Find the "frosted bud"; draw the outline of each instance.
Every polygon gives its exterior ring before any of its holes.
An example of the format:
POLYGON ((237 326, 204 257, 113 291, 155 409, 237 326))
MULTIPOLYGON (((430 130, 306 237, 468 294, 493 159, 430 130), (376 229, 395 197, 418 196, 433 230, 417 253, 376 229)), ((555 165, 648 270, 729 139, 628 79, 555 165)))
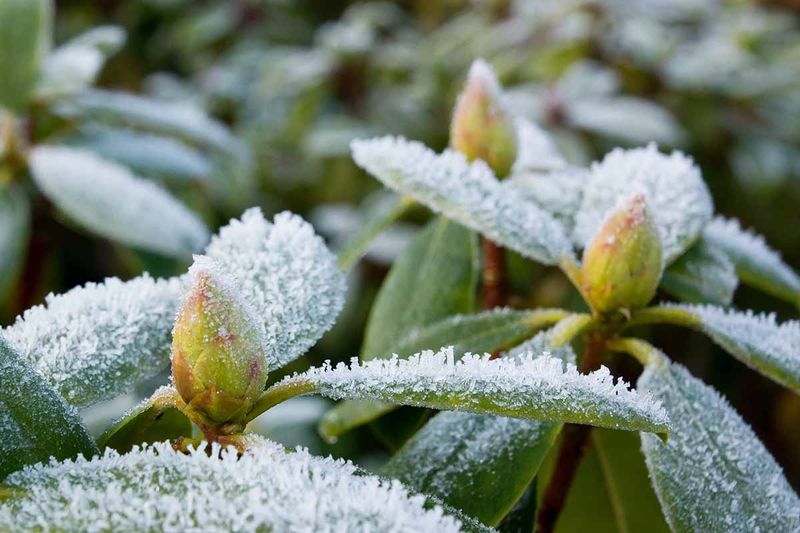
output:
POLYGON ((228 422, 243 423, 246 414, 265 388, 268 372, 263 331, 245 303, 238 296, 233 286, 226 280, 212 260, 203 256, 196 256, 190 271, 191 286, 180 310, 173 331, 172 358, 172 375, 175 387, 189 408, 212 426, 219 426, 228 422))
POLYGON ((458 98, 451 123, 450 136, 452 148, 466 155, 468 160, 481 159, 487 163, 497 176, 501 178, 508 175, 517 155, 517 142, 512 119, 503 107, 501 100, 501 88, 491 68, 482 60, 476 60, 471 67, 465 88, 458 98))
POLYGON ((662 247, 658 231, 647 208, 644 194, 635 193, 616 208, 606 219, 584 251, 581 279, 581 289, 587 301, 594 310, 601 312, 642 307, 652 299, 656 291, 663 270, 662 247))

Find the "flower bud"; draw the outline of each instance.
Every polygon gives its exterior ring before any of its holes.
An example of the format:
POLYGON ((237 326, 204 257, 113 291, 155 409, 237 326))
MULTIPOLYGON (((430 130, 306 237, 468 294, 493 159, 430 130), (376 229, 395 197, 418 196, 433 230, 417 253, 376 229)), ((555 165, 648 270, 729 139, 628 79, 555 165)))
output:
POLYGON ((499 178, 507 176, 514 162, 517 152, 517 143, 513 121, 503 107, 501 100, 501 88, 491 68, 482 60, 477 60, 472 65, 465 88, 458 98, 451 123, 450 136, 452 148, 466 155, 468 160, 483 159, 499 178))
POLYGON ((656 291, 663 270, 662 247, 658 231, 646 206, 645 197, 637 192, 618 207, 604 222, 584 251, 581 278, 581 289, 587 301, 594 310, 602 313, 625 308, 630 309, 644 306, 652 299, 656 291))
POLYGON ((173 331, 172 358, 172 375, 175 387, 189 408, 212 426, 220 426, 227 422, 244 422, 246 414, 265 388, 268 372, 265 343, 262 329, 245 303, 240 299, 231 285, 220 273, 211 259, 197 255, 190 270, 191 286, 180 310, 173 331))

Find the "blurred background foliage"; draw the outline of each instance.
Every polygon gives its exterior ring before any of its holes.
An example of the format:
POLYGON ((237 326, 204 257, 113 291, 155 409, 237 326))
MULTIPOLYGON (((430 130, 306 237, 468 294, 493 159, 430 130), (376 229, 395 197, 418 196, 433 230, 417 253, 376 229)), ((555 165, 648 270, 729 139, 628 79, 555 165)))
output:
MULTIPOLYGON (((147 95, 163 101, 195 105, 229 127, 241 144, 234 157, 217 157, 201 144, 187 143, 199 157, 188 178, 161 181, 201 216, 212 230, 250 205, 260 205, 268 215, 288 208, 310 219, 335 248, 340 246, 361 227, 369 212, 387 200, 378 183, 357 169, 349 157, 349 141, 354 138, 387 133, 402 134, 441 150, 447 144, 450 112, 470 63, 481 56, 493 66, 508 91, 509 106, 551 131, 571 163, 587 165, 614 146, 638 146, 655 140, 662 150, 680 149, 694 156, 712 192, 717 211, 759 231, 795 268, 800 265, 800 4, 793 0, 765 2, 706 0, 538 0, 360 2, 309 0, 187 0, 87 1, 56 1, 55 43, 61 43, 96 26, 112 24, 124 29, 128 38, 99 74, 98 87, 147 95)), ((50 293, 113 275, 128 278, 146 270, 162 276, 184 270, 188 259, 171 259, 101 240, 72 227, 56 227, 40 214, 51 207, 36 204, 23 274, 5 301, 4 322, 50 293)), ((662 329, 654 333, 660 346, 729 398, 779 460, 795 488, 800 487, 800 399, 724 356, 701 336, 662 329)), ((350 275, 348 305, 336 328, 308 355, 313 360, 358 355, 370 306, 391 264, 429 215, 420 209, 389 229, 350 275)), ((286 420, 273 414, 258 427, 284 442, 355 458, 366 464, 386 457, 388 439, 364 427, 332 447, 317 438, 313 425, 327 406, 322 400, 304 399, 287 404, 286 420)), ((510 273, 515 306, 574 305, 575 295, 558 272, 510 257, 510 273)), ((135 145, 91 121, 63 141, 88 144, 99 153, 123 162, 135 145)), ((797 308, 741 286, 733 305, 797 318, 797 308)), ((97 421, 115 415, 133 399, 124 398, 86 414, 97 421)))

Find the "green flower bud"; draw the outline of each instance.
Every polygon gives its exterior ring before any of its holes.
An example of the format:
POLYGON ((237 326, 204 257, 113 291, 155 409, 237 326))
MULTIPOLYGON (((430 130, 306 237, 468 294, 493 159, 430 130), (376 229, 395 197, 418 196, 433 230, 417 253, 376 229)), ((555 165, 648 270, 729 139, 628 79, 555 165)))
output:
POLYGON ((581 290, 587 301, 595 311, 605 313, 619 309, 631 309, 645 306, 654 297, 663 269, 662 246, 658 231, 647 209, 645 198, 642 194, 636 193, 623 203, 608 217, 584 250, 581 279, 581 290))
POLYGON ((211 426, 218 427, 229 422, 228 427, 236 427, 238 423, 244 424, 246 414, 265 388, 268 374, 266 353, 263 331, 245 303, 241 301, 232 286, 224 279, 211 259, 197 255, 190 271, 192 285, 179 312, 173 331, 172 358, 172 376, 175 387, 190 409, 211 426))
POLYGON ((491 68, 482 60, 477 60, 472 65, 465 88, 458 98, 451 123, 450 136, 452 148, 464 154, 469 160, 480 159, 484 160, 499 178, 508 176, 517 154, 517 142, 513 121, 503 107, 501 100, 501 88, 491 68))

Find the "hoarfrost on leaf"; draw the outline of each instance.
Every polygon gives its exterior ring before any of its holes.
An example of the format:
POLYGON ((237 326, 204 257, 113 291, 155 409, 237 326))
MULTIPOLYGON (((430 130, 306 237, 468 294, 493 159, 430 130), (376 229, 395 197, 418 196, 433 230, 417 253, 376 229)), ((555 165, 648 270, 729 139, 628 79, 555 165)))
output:
POLYGON ((407 358, 376 359, 362 363, 354 357, 349 364, 339 363, 335 368, 328 364, 284 379, 275 387, 309 384, 319 393, 337 400, 374 399, 407 405, 493 414, 546 421, 562 421, 620 429, 667 433, 669 429, 667 418, 662 408, 648 396, 636 393, 623 380, 616 380, 605 366, 589 375, 580 374, 575 366, 550 356, 537 357, 531 352, 494 360, 487 354, 480 356, 468 353, 457 361, 452 347, 448 347, 438 352, 424 351, 407 358))
POLYGON ((651 392, 660 399, 668 412, 673 428, 667 444, 646 433, 641 433, 642 447, 653 484, 671 529, 678 532, 713 531, 741 532, 800 531, 800 501, 786 480, 781 469, 750 428, 718 393, 695 378, 682 366, 664 361, 647 368, 639 379, 638 386, 651 392))
POLYGON ((550 135, 536 124, 526 119, 519 118, 514 122, 518 141, 517 157, 512 169, 512 175, 522 172, 547 172, 563 170, 568 166, 550 135))
POLYGON ((666 305, 667 309, 681 309, 690 313, 700 321, 699 327, 717 343, 747 365, 770 378, 800 394, 800 322, 792 320, 779 325, 774 314, 756 314, 751 311, 740 311, 728 310, 712 306, 688 305, 666 305))
POLYGON ((661 287, 684 302, 693 303, 709 303, 719 305, 730 305, 739 280, 736 274, 736 268, 726 252, 718 245, 710 241, 704 236, 680 257, 664 272, 661 282, 661 287))
POLYGON ((45 195, 71 218, 86 228, 100 235, 129 245, 172 256, 187 257, 204 246, 209 238, 208 230, 200 219, 165 190, 151 182, 137 178, 126 168, 100 158, 88 151, 50 146, 34 148, 30 160, 32 174, 37 184, 45 195))
POLYGON ((574 230, 576 215, 580 208, 583 196, 583 190, 586 185, 589 174, 585 169, 578 167, 568 167, 563 169, 545 173, 525 172, 514 175, 506 181, 508 187, 514 189, 516 193, 533 202, 542 209, 548 212, 570 232, 574 230))
POLYGON ((39 464, 11 475, 5 482, 11 487, 24 490, 26 494, 0 502, 0 529, 18 531, 49 530, 89 530, 102 524, 105 529, 120 531, 322 531, 337 530, 360 531, 389 531, 401 525, 411 531, 460 532, 462 524, 437 505, 430 508, 424 495, 411 493, 400 483, 362 474, 353 464, 338 460, 311 456, 305 449, 287 453, 282 446, 257 436, 250 436, 248 450, 239 458, 234 448, 222 449, 216 444, 193 450, 187 455, 174 451, 167 442, 139 448, 123 456, 108 448, 102 456, 59 463, 39 464))
POLYGON ((713 208, 712 200, 698 169, 690 158, 677 151, 669 155, 659 153, 654 143, 645 147, 628 150, 614 149, 600 162, 592 165, 590 178, 585 188, 581 207, 576 218, 575 240, 578 245, 585 246, 591 239, 611 209, 615 208, 621 198, 630 196, 631 192, 640 192, 645 195, 647 203, 661 236, 666 265, 671 263, 695 242, 712 216, 713 208))
POLYGON ((470 164, 463 155, 448 149, 439 155, 418 142, 389 136, 367 140, 357 140, 352 143, 353 156, 356 163, 391 188, 418 201, 450 218, 527 257, 546 264, 557 264, 563 257, 572 255, 571 244, 564 227, 549 214, 532 203, 525 200, 504 183, 499 182, 485 163, 479 160, 470 164))

